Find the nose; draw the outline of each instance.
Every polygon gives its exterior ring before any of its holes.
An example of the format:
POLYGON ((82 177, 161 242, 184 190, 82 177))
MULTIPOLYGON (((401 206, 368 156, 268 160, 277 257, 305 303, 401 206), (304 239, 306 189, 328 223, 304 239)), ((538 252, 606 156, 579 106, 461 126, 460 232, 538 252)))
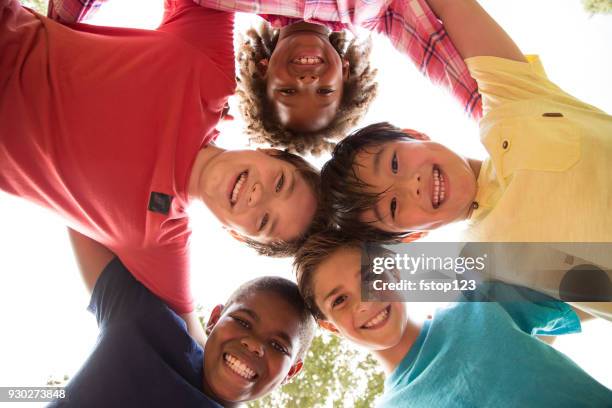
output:
POLYGON ((310 74, 301 74, 297 76, 297 80, 303 85, 309 85, 314 83, 318 81, 319 78, 317 74, 312 73, 310 74))
POLYGON ((369 308, 373 305, 371 304, 373 303, 369 302, 360 301, 358 305, 357 304, 357 309, 358 313, 363 313, 368 312, 369 308))
POLYGON ((246 337, 241 340, 241 343, 243 347, 244 347, 250 352, 254 354, 259 357, 263 357, 264 353, 263 345, 256 339, 252 337, 246 337))
POLYGON ((424 195, 424 187, 420 173, 414 173, 411 177, 402 181, 398 187, 401 191, 401 196, 408 196, 417 201, 421 200, 424 195))
POLYGON ((247 203, 249 207, 254 207, 258 205, 261 200, 263 195, 263 191, 262 187, 260 183, 255 183, 251 189, 247 203))

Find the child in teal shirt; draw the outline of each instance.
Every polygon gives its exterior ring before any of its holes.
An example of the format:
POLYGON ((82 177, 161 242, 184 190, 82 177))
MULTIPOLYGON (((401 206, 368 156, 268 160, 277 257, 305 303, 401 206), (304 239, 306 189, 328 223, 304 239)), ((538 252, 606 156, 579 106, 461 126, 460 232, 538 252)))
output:
POLYGON ((464 296, 459 302, 438 311, 433 318, 420 325, 410 320, 404 304, 399 302, 363 302, 361 296, 361 262, 360 243, 348 240, 333 232, 324 232, 310 237, 298 254, 295 262, 300 291, 321 326, 371 351, 388 374, 381 406, 389 407, 612 407, 612 392, 592 378, 566 356, 534 336, 539 335, 553 336, 579 332, 581 328, 579 318, 569 305, 525 288, 492 282, 480 285, 477 291, 464 296))

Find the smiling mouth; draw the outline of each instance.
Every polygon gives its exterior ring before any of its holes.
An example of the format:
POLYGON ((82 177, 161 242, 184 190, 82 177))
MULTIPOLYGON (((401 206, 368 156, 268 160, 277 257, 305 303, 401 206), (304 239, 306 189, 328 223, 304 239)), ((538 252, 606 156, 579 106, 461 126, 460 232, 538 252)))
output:
POLYGON ((431 200, 433 208, 436 209, 440 207, 444 202, 447 196, 446 192, 447 190, 447 179, 442 173, 437 165, 434 165, 432 171, 432 176, 433 184, 431 200))
POLYGON ((249 381, 254 381, 258 376, 255 371, 244 362, 235 356, 228 353, 224 353, 223 358, 224 362, 229 369, 236 374, 241 377, 249 381))
POLYGON ((293 64, 304 65, 316 65, 323 64, 324 60, 321 58, 317 56, 302 56, 295 58, 291 61, 293 64))
POLYGON ((369 320, 360 327, 363 329, 376 329, 382 327, 388 320, 390 313, 391 304, 385 308, 375 316, 369 320))
POLYGON ((245 172, 240 173, 235 182, 230 194, 230 205, 233 207, 236 203, 238 199, 240 193, 242 189, 245 185, 248 177, 248 171, 243 171, 245 172))

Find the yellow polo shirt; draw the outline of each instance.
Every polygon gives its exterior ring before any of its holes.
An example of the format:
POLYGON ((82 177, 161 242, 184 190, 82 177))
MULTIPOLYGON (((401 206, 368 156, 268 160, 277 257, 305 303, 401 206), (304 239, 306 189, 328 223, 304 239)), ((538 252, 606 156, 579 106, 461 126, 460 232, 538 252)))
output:
MULTIPOLYGON (((495 57, 476 57, 467 59, 466 63, 472 75, 476 80, 483 99, 484 118, 479 122, 481 139, 490 156, 483 164, 477 181, 478 187, 476 199, 478 206, 472 213, 466 239, 471 241, 508 242, 612 242, 612 117, 604 112, 573 97, 548 80, 539 59, 528 55, 528 64, 495 57)), ((607 259, 596 259, 599 264, 607 259)))

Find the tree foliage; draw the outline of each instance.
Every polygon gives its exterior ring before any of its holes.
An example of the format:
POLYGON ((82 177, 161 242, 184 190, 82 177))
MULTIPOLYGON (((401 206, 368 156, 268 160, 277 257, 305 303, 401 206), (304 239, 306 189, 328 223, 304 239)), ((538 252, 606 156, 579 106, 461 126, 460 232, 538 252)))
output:
POLYGON ((368 408, 373 406, 375 399, 383 392, 384 376, 380 370, 376 361, 369 355, 353 349, 338 337, 324 333, 316 336, 305 360, 302 372, 292 381, 261 400, 249 403, 248 408, 284 407, 289 408, 342 407, 368 408))
POLYGON ((20 0, 21 4, 36 11, 41 14, 45 15, 47 14, 48 2, 47 0, 20 0))
POLYGON ((583 5, 586 11, 591 13, 608 14, 612 14, 612 0, 582 0, 583 5))

